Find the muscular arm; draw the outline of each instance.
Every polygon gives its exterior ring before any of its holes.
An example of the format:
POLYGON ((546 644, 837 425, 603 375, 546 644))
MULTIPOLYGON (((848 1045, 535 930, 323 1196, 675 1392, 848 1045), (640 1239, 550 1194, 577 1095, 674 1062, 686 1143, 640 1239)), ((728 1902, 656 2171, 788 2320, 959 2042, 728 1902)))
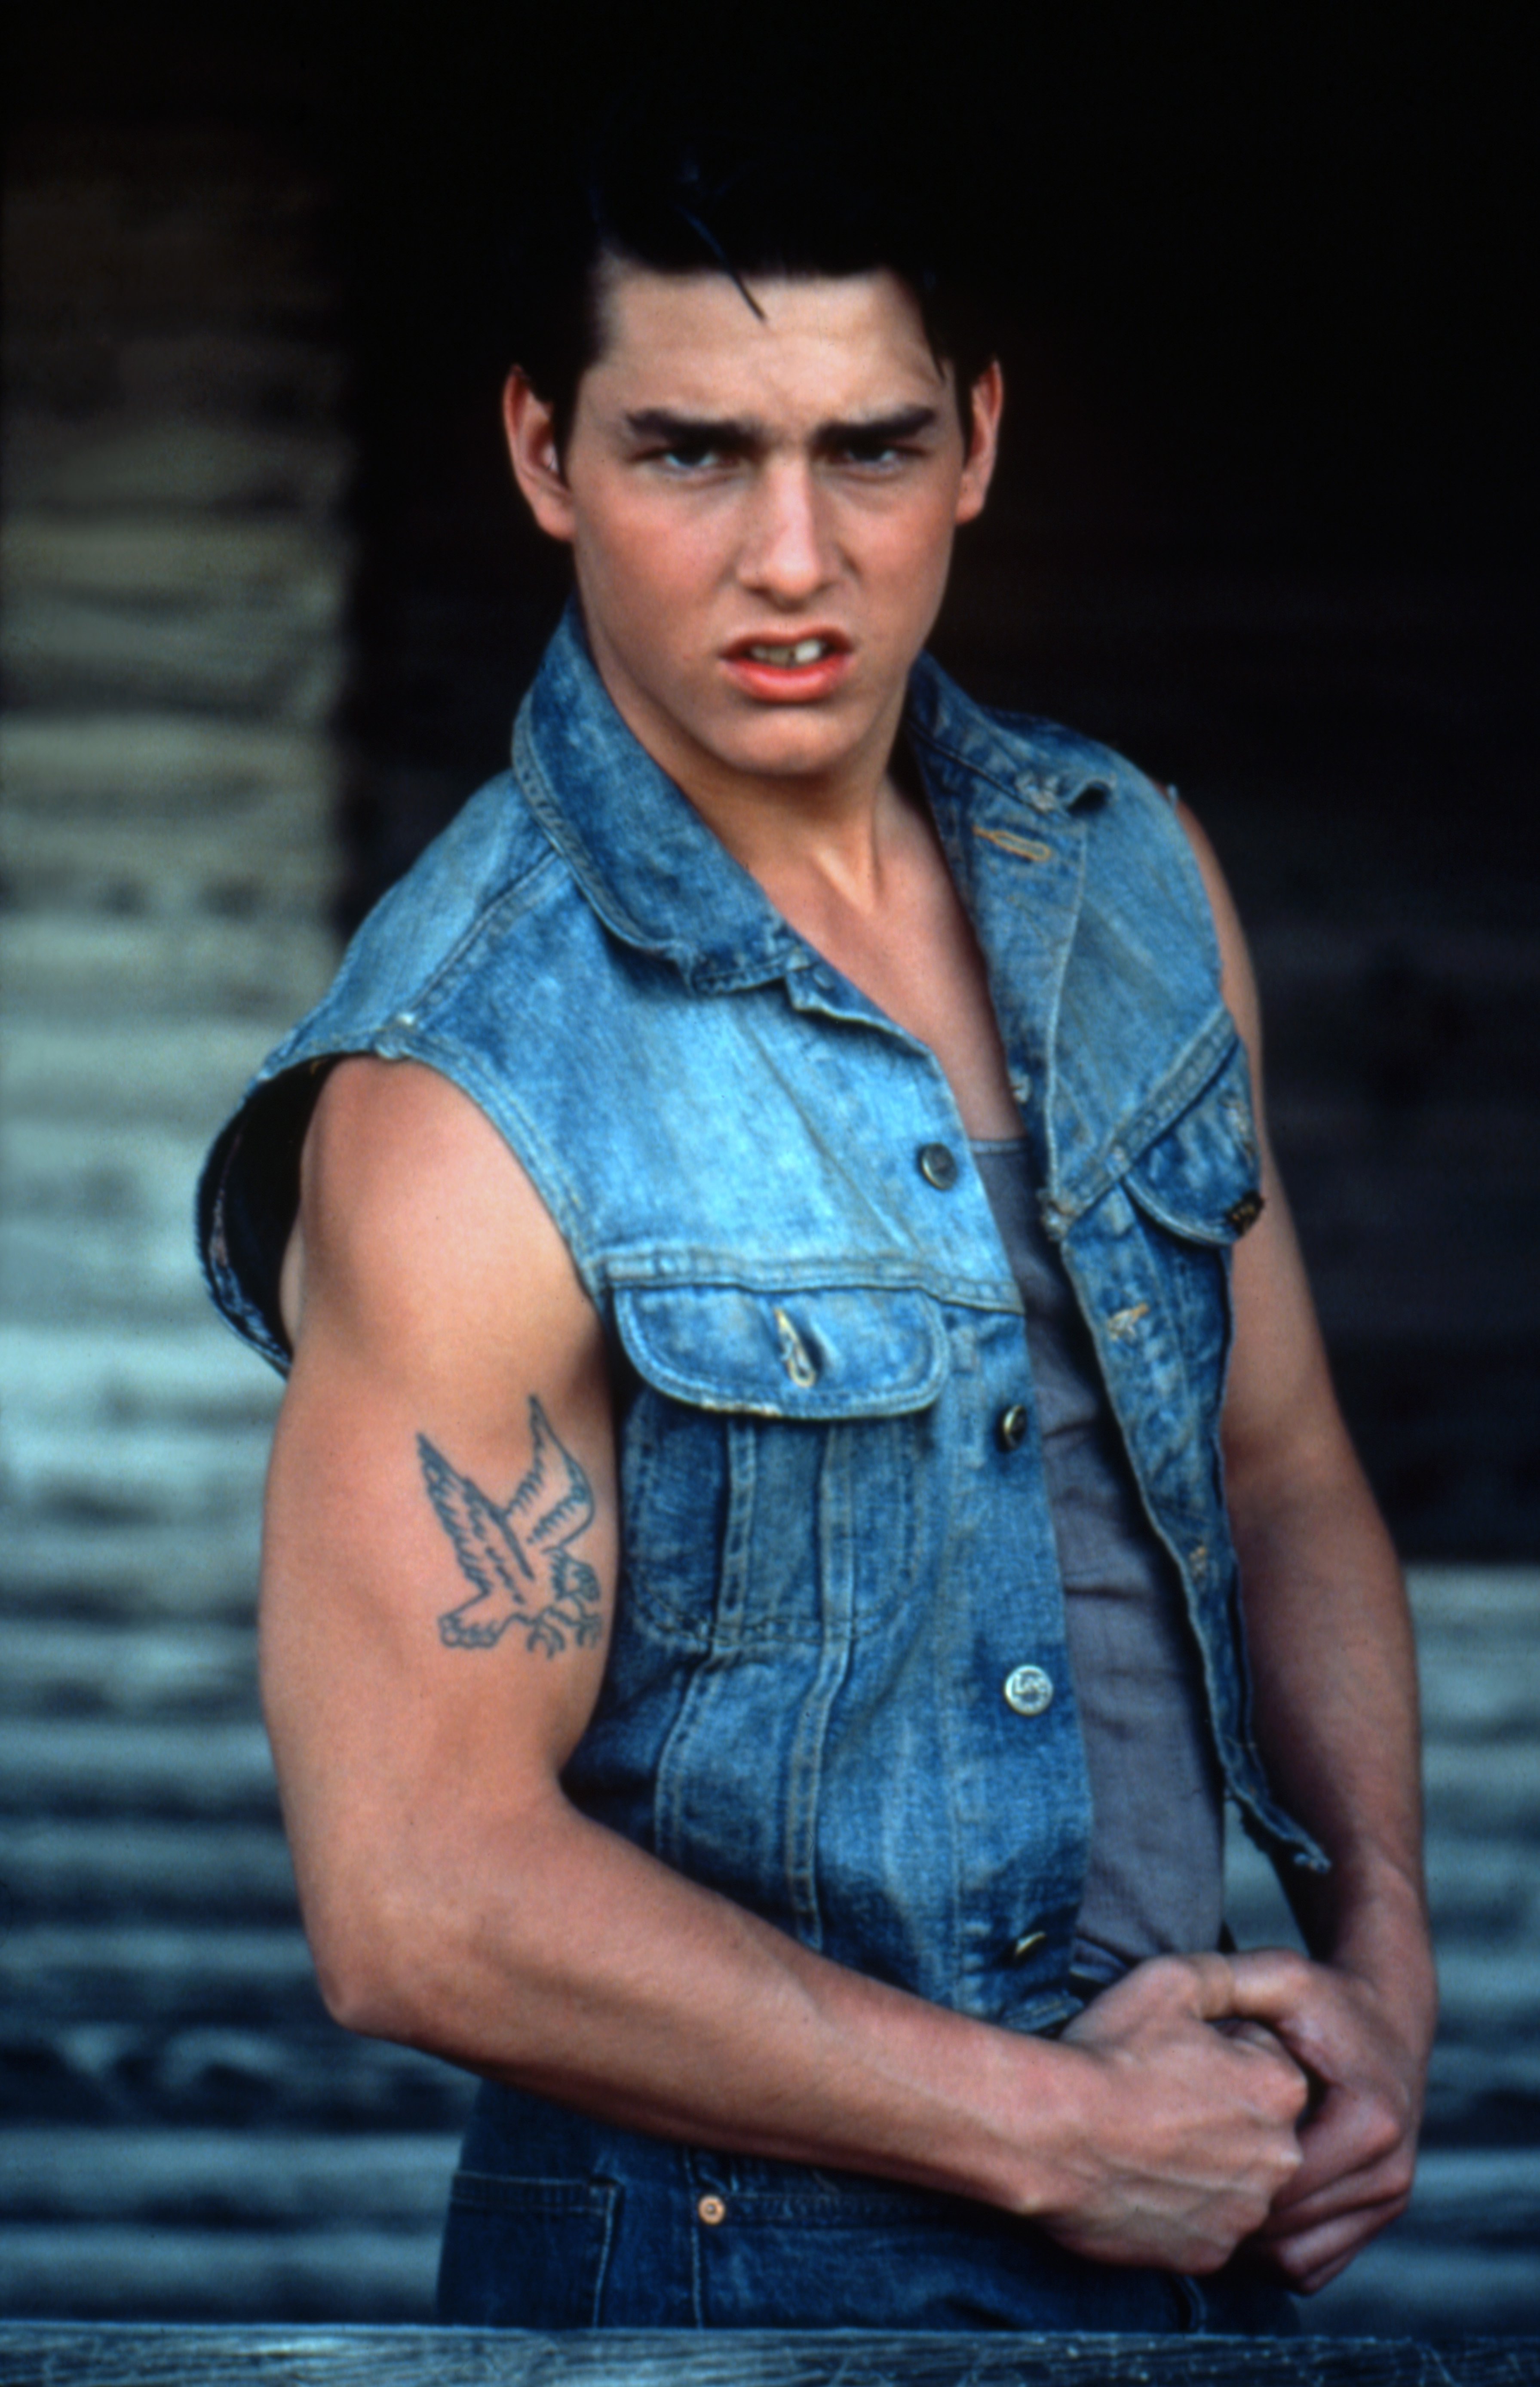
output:
POLYGON ((1103 1998, 1078 2040, 1054 2045, 970 2021, 833 1965, 579 1815, 562 1797, 559 1775, 598 1695, 614 1587, 619 1521, 601 1331, 549 1219, 501 1142, 462 1095, 420 1068, 358 1060, 339 1066, 324 1089, 306 1147, 300 1223, 285 1269, 285 1309, 297 1352, 270 1477, 262 1594, 262 1686, 307 1924, 328 2003, 351 2027, 419 2045, 473 2069, 658 2133, 871 2172, 972 2195, 1039 2220, 1066 2242, 1105 2259, 1209 2270, 1258 2222, 1296 2167, 1303 2076, 1283 2054, 1209 2027, 1235 2014, 1279 2020, 1293 2006, 1294 1959, 1163 1961, 1103 1998))
MULTIPOLYGON (((1306 2291, 1323 2285, 1407 2202, 1435 2002, 1421 1871, 1417 1690, 1409 1618, 1396 1561, 1336 1406, 1291 1221, 1263 1129, 1265 1212, 1234 1255, 1236 1339, 1223 1424, 1228 1500, 1240 1559, 1259 1741, 1278 1793, 1329 1852, 1333 1869, 1324 1880, 1302 1875, 1286 1885, 1314 1957, 1298 2008, 1281 2027, 1285 2041, 1322 2087, 1303 2138, 1306 2162, 1277 2201, 1266 2233, 1284 2275, 1306 2291)), ((1211 848, 1186 819, 1219 930, 1227 998, 1249 1049, 1260 1109, 1260 1031, 1255 985, 1243 937, 1211 848)))

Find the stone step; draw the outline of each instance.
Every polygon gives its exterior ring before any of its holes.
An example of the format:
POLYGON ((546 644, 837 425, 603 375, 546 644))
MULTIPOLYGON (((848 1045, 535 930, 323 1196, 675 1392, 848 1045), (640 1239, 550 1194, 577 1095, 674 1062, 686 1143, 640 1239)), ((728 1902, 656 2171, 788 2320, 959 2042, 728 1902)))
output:
POLYGON ((11 1117, 0 1137, 0 1274, 9 1331, 23 1338, 14 1350, 13 1399, 32 1382, 57 1382, 65 1367, 71 1398, 90 1403, 97 1393, 89 1370, 68 1370, 65 1345, 71 1339, 92 1343, 106 1383, 115 1383, 125 1349, 170 1342, 209 1351, 209 1326, 219 1324, 207 1301, 193 1240, 193 1194, 214 1120, 186 1123, 11 1117))
MULTIPOLYGON (((7 873, 18 911, 52 906, 76 912, 93 905, 127 914, 186 916, 202 908, 216 919, 296 918, 309 923, 321 917, 333 877, 329 813, 311 782, 267 794, 248 804, 243 820, 225 818, 212 802, 206 817, 146 819, 92 815, 62 795, 57 805, 34 802, 26 812, 13 807, 5 838, 7 873)), ((275 1007, 275 1035, 291 1022, 275 1007)))
POLYGON ((200 1618, 193 1628, 127 1617, 111 1624, 76 1623, 0 1614, 0 1714, 8 1719, 46 1712, 167 1718, 175 1715, 249 1714, 255 1699, 256 1637, 254 1626, 200 1618))
MULTIPOLYGON (((135 1217, 159 1218, 170 1197, 180 1206, 185 1228, 187 1191, 195 1182, 216 1122, 107 1121, 94 1118, 62 1119, 12 1115, 6 1118, 0 1144, 0 1205, 12 1216, 27 1208, 58 1214, 71 1208, 122 1223, 135 1217)), ((12 924, 18 930, 28 924, 19 919, 12 924)))
POLYGON ((1540 1767, 1535 1764, 1534 1735, 1525 1734, 1506 1744, 1431 1745, 1424 1756, 1424 1775, 1428 1810, 1440 1830, 1473 1837, 1487 1835, 1512 1839, 1533 1853, 1540 1846, 1540 1767))
POLYGON ((286 2322, 423 2322, 432 2319, 439 2229, 333 2229, 294 2233, 97 2225, 70 2228, 0 2224, 0 2306, 10 2318, 69 2317, 74 2319, 246 2321, 254 2314, 280 2317, 286 2322))
POLYGON ((264 600, 312 633, 335 627, 347 599, 348 553, 345 539, 322 524, 298 519, 116 511, 82 516, 27 512, 19 508, 6 512, 6 570, 8 602, 24 606, 45 592, 86 594, 154 608, 194 603, 216 615, 264 600))
POLYGON ((1532 1636, 1526 1646, 1536 1652, 1531 1662, 1540 1664, 1540 1650, 1533 1638, 1535 1623, 1540 1621, 1540 1565, 1510 1562, 1473 1565, 1448 1561, 1418 1563, 1407 1569, 1408 1592, 1416 1617, 1420 1642, 1435 1634, 1447 1635, 1458 1648, 1484 1648, 1493 1626, 1505 1625, 1518 1636, 1532 1636))
MULTIPOLYGON (((1521 2382, 1534 2375, 1527 2353, 1520 2355, 1511 2368, 1502 2362, 1502 2339, 1540 2335, 1540 2285, 1533 2248, 1492 2248, 1476 2244, 1447 2245, 1410 2233, 1403 2222, 1364 2251, 1346 2273, 1302 2307, 1302 2324, 1308 2332, 1348 2338, 1440 2340, 1476 2336, 1492 2340, 1496 2376, 1521 2382)), ((1435 2354, 1425 2378, 1435 2381, 1445 2368, 1435 2354)))
POLYGON ((91 1816, 85 1819, 47 1817, 0 1822, 0 1870, 11 1925, 53 1917, 94 1926, 127 1913, 142 1922, 221 1924, 228 1919, 294 1927, 297 1913, 292 1863, 275 1815, 267 1823, 234 1825, 201 1820, 193 1823, 91 1816))
POLYGON ((20 912, 7 923, 5 1014, 13 1025, 43 1017, 58 1024, 70 1019, 86 1031, 130 1011, 152 1037, 157 1019, 195 1014, 200 1021, 255 1022, 275 1041, 296 1016, 322 993, 336 966, 338 941, 321 922, 280 916, 274 919, 213 919, 205 915, 128 916, 53 906, 46 911, 20 912))
POLYGON ((149 1034, 134 1017, 103 1020, 86 1036, 71 1024, 25 1018, 7 1025, 6 1091, 11 1116, 55 1120, 80 1115, 90 1116, 98 1130, 108 1124, 142 1122, 209 1133, 230 1112, 274 1039, 266 1023, 170 1016, 158 1019, 149 1034))
POLYGON ((458 2138, 436 2133, 371 2133, 365 2138, 202 2129, 139 2131, 130 2139, 113 2139, 93 2129, 20 2129, 4 2135, 4 2168, 8 2218, 110 2221, 138 2216, 162 2226, 266 2225, 294 2229, 326 2229, 342 2214, 349 2225, 435 2227, 440 2223, 458 2152, 458 2138))
POLYGON ((190 1327, 172 1326, 155 1332, 131 1324, 60 1326, 54 1332, 23 1322, 0 1327, 0 1373, 14 1391, 12 1421, 18 1437, 10 1460, 24 1482, 23 1436, 42 1437, 50 1433, 94 1437, 93 1451, 81 1450, 77 1471, 86 1478, 99 1460, 108 1460, 119 1438, 171 1427, 189 1436, 210 1437, 227 1429, 243 1459, 248 1459, 251 1433, 270 1434, 279 1390, 276 1376, 221 1323, 210 1307, 190 1327))
POLYGON ((6 1311, 18 1328, 32 1331, 66 1315, 80 1328, 92 1328, 123 1337, 174 1329, 201 1339, 208 1324, 208 1305, 191 1244, 189 1177, 168 1187, 158 1217, 82 1215, 82 1191, 50 1214, 38 1207, 22 1216, 0 1217, 0 1279, 6 1285, 6 1311))
POLYGON ((271 1819, 276 1813, 276 1792, 268 1742, 254 1713, 239 1720, 11 1717, 0 1740, 0 1812, 14 1815, 81 1815, 271 1819))
POLYGON ((338 519, 352 468, 351 447, 333 431, 217 419, 156 403, 75 422, 18 404, 6 411, 8 509, 22 518, 42 513, 141 516, 153 510, 188 517, 264 515, 327 525, 338 519))
POLYGON ((448 2135, 462 2132, 475 2088, 469 2076, 414 2051, 348 2034, 330 2020, 312 1990, 293 1999, 278 2014, 143 2012, 135 2000, 124 2014, 0 2014, 0 2111, 13 2127, 48 2129, 89 2127, 117 2132, 193 2127, 344 2136, 423 2130, 448 2135))
POLYGON ((51 819, 59 806, 89 816, 103 830, 118 823, 133 834, 170 822, 183 828, 224 828, 241 852, 262 858, 269 842, 312 826, 317 855, 327 846, 337 762, 330 741, 287 725, 171 713, 137 705, 118 714, 100 708, 85 714, 31 710, 0 720, 0 754, 11 818, 33 809, 51 819))
POLYGON ((8 1424, 5 1459, 6 1498, 16 1511, 69 1534, 80 1515, 133 1524, 219 1522, 237 1511, 256 1515, 265 1483, 271 1432, 264 1424, 241 1431, 229 1424, 200 1427, 184 1421, 170 1434, 164 1422, 95 1427, 89 1454, 82 1457, 82 1434, 65 1421, 36 1423, 17 1414, 8 1424))
POLYGON ((319 728, 329 719, 340 698, 344 664, 330 632, 330 603, 309 617, 283 595, 234 594, 213 607, 190 596, 185 603, 142 604, 34 589, 9 597, 0 649, 11 701, 18 703, 111 702, 137 699, 154 705, 217 708, 319 728))
POLYGON ((259 1509, 230 1499, 204 1517, 113 1516, 77 1497, 61 1515, 40 1509, 24 1512, 7 1489, 6 1532, 0 1552, 0 1581, 7 1605, 19 1615, 86 1621, 178 1617, 195 1631, 206 1618, 246 1619, 255 1612, 259 1551, 259 1509))
MULTIPOLYGON (((1449 1828, 1436 1810, 1430 1819, 1427 1852, 1430 1899, 1441 1945, 1460 1938, 1483 1947, 1523 1942, 1532 1946, 1540 1967, 1540 1870, 1533 1843, 1498 1837, 1489 1826, 1471 1835, 1449 1828)), ((1294 1942, 1296 1935, 1268 1861, 1243 1842, 1227 1850, 1227 1919, 1238 1938, 1250 1946, 1272 1939, 1294 1942)))
POLYGON ((241 2010, 276 2022, 284 2008, 309 2011, 316 2000, 311 1962, 303 1935, 297 1926, 222 1925, 216 1928, 117 1921, 93 1926, 34 1924, 14 1926, 0 1942, 0 2002, 14 2013, 32 2009, 50 2015, 186 2017, 195 2013, 241 2010))

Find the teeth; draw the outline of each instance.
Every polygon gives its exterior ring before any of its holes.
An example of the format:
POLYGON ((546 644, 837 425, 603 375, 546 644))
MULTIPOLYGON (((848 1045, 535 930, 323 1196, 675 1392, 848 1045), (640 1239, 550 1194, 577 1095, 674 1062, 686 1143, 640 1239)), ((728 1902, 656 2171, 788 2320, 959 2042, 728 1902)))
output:
POLYGON ((791 645, 753 644, 748 650, 752 660, 785 668, 813 663, 826 651, 825 642, 817 638, 807 638, 791 645))

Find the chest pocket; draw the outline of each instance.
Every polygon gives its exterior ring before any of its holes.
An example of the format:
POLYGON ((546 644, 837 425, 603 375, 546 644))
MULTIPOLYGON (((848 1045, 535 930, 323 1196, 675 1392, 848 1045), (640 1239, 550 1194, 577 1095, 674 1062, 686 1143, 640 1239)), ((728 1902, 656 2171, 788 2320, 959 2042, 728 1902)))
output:
POLYGON ((620 1423, 623 1547, 621 1627, 677 1648, 721 1654, 827 1644, 829 1636, 871 1629, 900 1599, 915 1569, 916 1486, 934 1471, 937 1399, 950 1370, 943 1316, 923 1294, 905 1289, 832 1287, 768 1290, 693 1285, 621 1289, 614 1297, 617 1332, 638 1380, 620 1423))
POLYGON ((1185 1241, 1218 1246, 1231 1245, 1261 1215, 1260 1156, 1251 1102, 1249 1074, 1244 1050, 1238 1039, 1222 1066, 1188 1108, 1139 1154, 1123 1177, 1127 1190, 1146 1216, 1185 1241))
POLYGON ((733 1286, 622 1288, 615 1296, 616 1323, 623 1343, 638 1372, 662 1392, 705 1409, 818 1421, 884 1416, 921 1408, 934 1399, 947 1370, 945 1331, 932 1303, 915 1291, 839 1287, 761 1292, 733 1286))

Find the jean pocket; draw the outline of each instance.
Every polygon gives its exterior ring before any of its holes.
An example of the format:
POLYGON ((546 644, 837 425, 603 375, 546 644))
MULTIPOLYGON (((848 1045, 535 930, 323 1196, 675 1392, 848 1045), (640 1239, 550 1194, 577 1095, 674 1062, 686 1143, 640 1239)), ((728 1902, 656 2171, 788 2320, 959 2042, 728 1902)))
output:
POLYGON ((519 2179, 461 2170, 453 2178, 438 2279, 438 2318, 445 2324, 554 2330, 598 2327, 620 2190, 610 2184, 519 2179))

